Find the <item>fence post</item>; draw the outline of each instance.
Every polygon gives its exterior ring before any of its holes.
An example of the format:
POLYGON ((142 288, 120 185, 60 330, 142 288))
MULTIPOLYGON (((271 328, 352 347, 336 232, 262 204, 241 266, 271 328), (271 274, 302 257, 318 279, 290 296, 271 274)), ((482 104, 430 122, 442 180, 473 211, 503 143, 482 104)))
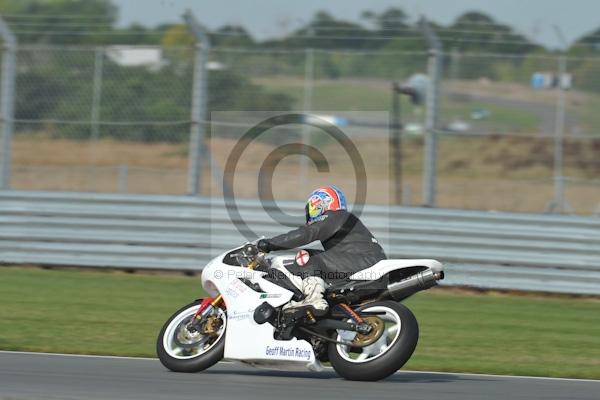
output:
MULTIPOLYGON (((554 212, 563 213, 567 211, 572 211, 565 198, 565 180, 563 163, 564 157, 564 139, 566 106, 566 89, 563 84, 563 78, 567 71, 567 63, 566 56, 563 51, 560 55, 557 62, 558 76, 557 98, 555 124, 554 147, 554 196, 552 201, 549 206, 547 211, 554 212)), ((564 49, 568 47, 559 27, 554 25, 555 32, 564 49)))
POLYGON ((439 85, 441 66, 442 46, 437 36, 430 26, 426 19, 422 16, 420 24, 429 47, 428 66, 429 85, 427 86, 426 105, 426 123, 424 164, 423 181, 423 205, 429 207, 435 207, 436 197, 437 161, 437 135, 439 103, 439 85))
POLYGON ((103 47, 99 46, 95 49, 93 80, 92 97, 90 120, 90 147, 91 181, 94 192, 97 189, 96 182, 97 147, 100 133, 99 128, 103 75, 104 53, 105 51, 103 47))
POLYGON ((394 203, 397 205, 402 205, 403 201, 402 162, 402 130, 403 128, 401 120, 401 97, 400 99, 401 86, 396 80, 392 84, 392 90, 391 123, 390 142, 392 162, 392 175, 394 182, 394 203))
POLYGON ((565 114, 565 90, 562 86, 562 77, 566 71, 566 61, 564 55, 559 56, 558 65, 559 82, 556 115, 554 149, 554 198, 552 211, 562 213, 565 209, 565 180, 563 172, 564 138, 565 114))
POLYGON ((202 181, 203 173, 202 169, 205 152, 204 148, 207 125, 207 74, 206 66, 210 49, 210 41, 207 31, 197 20, 191 11, 187 9, 183 17, 189 29, 195 36, 197 40, 195 50, 195 54, 192 89, 191 122, 190 132, 188 182, 188 194, 193 195, 200 195, 202 191, 202 181))
MULTIPOLYGON (((314 74, 314 49, 310 48, 305 48, 305 66, 304 87, 303 110, 305 114, 309 113, 312 109, 313 86, 314 74)), ((300 178, 301 190, 307 191, 310 190, 307 186, 308 182, 308 162, 307 155, 300 158, 300 178)), ((302 134, 302 144, 306 146, 310 146, 310 137, 311 127, 303 123, 301 134, 302 134)))
POLYGON ((11 176, 11 150, 14 125, 14 113, 15 91, 16 69, 15 71, 17 39, 4 21, 0 16, 0 34, 3 40, 1 81, 0 86, 0 122, 2 125, 2 140, 0 146, 0 189, 9 189, 11 176))
POLYGON ((127 193, 128 191, 128 180, 129 172, 128 165, 126 164, 121 164, 118 169, 118 192, 121 193, 127 193))

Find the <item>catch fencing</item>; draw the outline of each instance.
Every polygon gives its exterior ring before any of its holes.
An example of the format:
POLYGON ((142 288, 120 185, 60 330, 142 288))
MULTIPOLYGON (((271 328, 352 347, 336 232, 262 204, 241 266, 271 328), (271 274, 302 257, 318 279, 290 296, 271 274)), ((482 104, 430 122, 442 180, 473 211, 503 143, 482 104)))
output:
MULTIPOLYGON (((229 213, 225 203, 209 198, 185 196, 161 196, 52 192, 0 191, 0 262, 6 264, 27 264, 181 271, 200 271, 206 262, 219 253, 242 243, 247 239, 236 227, 241 222, 229 213)), ((445 263, 447 275, 442 284, 490 288, 600 295, 600 220, 580 217, 400 207, 366 206, 362 218, 383 244, 389 258, 433 258, 445 263)), ((289 217, 284 221, 275 222, 257 200, 237 200, 240 215, 251 216, 245 222, 259 234, 274 235, 286 230, 280 223, 301 224, 301 217, 289 217)), ((294 215, 303 208, 300 203, 284 202, 279 205, 284 212, 294 215)))
MULTIPOLYGON (((209 135, 215 127, 228 123, 213 119, 215 111, 308 111, 344 120, 351 128, 361 130, 362 137, 373 139, 373 154, 389 151, 387 142, 379 139, 388 136, 389 117, 372 120, 347 117, 353 113, 392 110, 392 81, 404 82, 414 74, 426 74, 429 55, 425 47, 410 51, 388 47, 375 50, 239 48, 217 47, 205 49, 200 58, 206 74, 195 74, 198 46, 62 46, 20 45, 13 49, 17 60, 13 121, 14 135, 4 158, 12 153, 10 185, 13 189, 136 193, 180 195, 190 193, 190 177, 201 179, 200 194, 208 195, 214 180, 208 168, 224 166, 210 161, 227 158, 221 152, 223 140, 209 135), (205 87, 206 120, 200 119, 193 112, 197 87, 205 87), (198 128, 207 137, 200 147, 189 136, 198 128)), ((527 212, 554 211, 589 215, 595 213, 600 203, 599 120, 598 116, 600 63, 598 58, 539 54, 477 54, 446 48, 440 52, 441 63, 436 134, 435 203, 437 207, 527 212), (571 87, 556 87, 551 84, 531 84, 534 76, 556 77, 562 71, 572 75, 571 87)), ((403 124, 401 153, 403 205, 427 204, 423 177, 431 160, 425 160, 427 106, 400 99, 400 119, 403 124)), ((286 193, 286 200, 299 200, 310 187, 298 193, 286 193)))

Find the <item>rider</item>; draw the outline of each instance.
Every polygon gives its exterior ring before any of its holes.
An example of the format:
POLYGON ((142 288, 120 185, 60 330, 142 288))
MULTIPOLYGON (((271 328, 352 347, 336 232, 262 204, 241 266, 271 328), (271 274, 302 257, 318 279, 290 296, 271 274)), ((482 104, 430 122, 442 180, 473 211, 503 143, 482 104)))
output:
POLYGON ((316 310, 325 313, 329 307, 324 297, 327 282, 346 279, 355 272, 365 269, 386 258, 384 251, 375 238, 356 216, 347 211, 345 195, 336 186, 327 186, 316 189, 311 193, 305 206, 306 224, 287 233, 267 239, 261 239, 257 244, 258 249, 264 252, 293 249, 320 240, 325 251, 302 250, 297 253, 294 263, 286 268, 293 274, 302 278, 301 289, 305 297, 301 302, 293 301, 284 308, 311 306, 316 310))

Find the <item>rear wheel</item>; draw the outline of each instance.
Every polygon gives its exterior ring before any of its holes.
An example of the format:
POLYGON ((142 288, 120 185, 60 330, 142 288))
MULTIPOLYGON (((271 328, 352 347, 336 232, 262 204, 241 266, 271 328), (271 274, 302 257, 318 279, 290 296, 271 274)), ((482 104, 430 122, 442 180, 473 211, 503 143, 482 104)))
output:
POLYGON ((412 312, 404 305, 389 301, 367 304, 357 310, 377 313, 377 316, 370 316, 365 318, 374 328, 371 334, 365 335, 359 335, 355 332, 338 330, 337 341, 350 342, 357 344, 369 344, 363 347, 330 343, 328 350, 329 360, 337 373, 348 380, 374 381, 382 379, 392 374, 401 368, 410 358, 416 347, 419 334, 417 321, 412 312))
POLYGON ((216 308, 199 323, 192 325, 195 315, 202 300, 198 300, 183 307, 174 313, 164 325, 161 330, 157 340, 157 355, 162 364, 167 368, 176 372, 197 372, 208 368, 222 359, 224 354, 225 334, 227 321, 225 311, 220 308, 216 308))

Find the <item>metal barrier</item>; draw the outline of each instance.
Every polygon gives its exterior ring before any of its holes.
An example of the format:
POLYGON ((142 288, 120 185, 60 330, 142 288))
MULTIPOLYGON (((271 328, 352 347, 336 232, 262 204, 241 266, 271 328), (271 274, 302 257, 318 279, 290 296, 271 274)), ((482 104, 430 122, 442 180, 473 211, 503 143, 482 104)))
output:
MULTIPOLYGON (((0 262, 6 264, 30 264, 197 271, 213 256, 246 240, 236 228, 237 217, 232 219, 222 201, 196 197, 44 192, 0 191, 0 262)), ((588 294, 600 294, 600 220, 594 217, 580 217, 397 207, 366 206, 362 218, 383 244, 390 258, 436 258, 447 265, 447 278, 443 284, 493 288, 588 294)), ((237 205, 246 222, 255 231, 266 236, 283 232, 286 228, 266 217, 262 206, 257 200, 238 200, 237 205)), ((298 203, 284 202, 279 204, 283 212, 299 215, 303 205, 298 203)), ((289 216, 283 221, 290 224, 300 224, 302 219, 289 216)))

